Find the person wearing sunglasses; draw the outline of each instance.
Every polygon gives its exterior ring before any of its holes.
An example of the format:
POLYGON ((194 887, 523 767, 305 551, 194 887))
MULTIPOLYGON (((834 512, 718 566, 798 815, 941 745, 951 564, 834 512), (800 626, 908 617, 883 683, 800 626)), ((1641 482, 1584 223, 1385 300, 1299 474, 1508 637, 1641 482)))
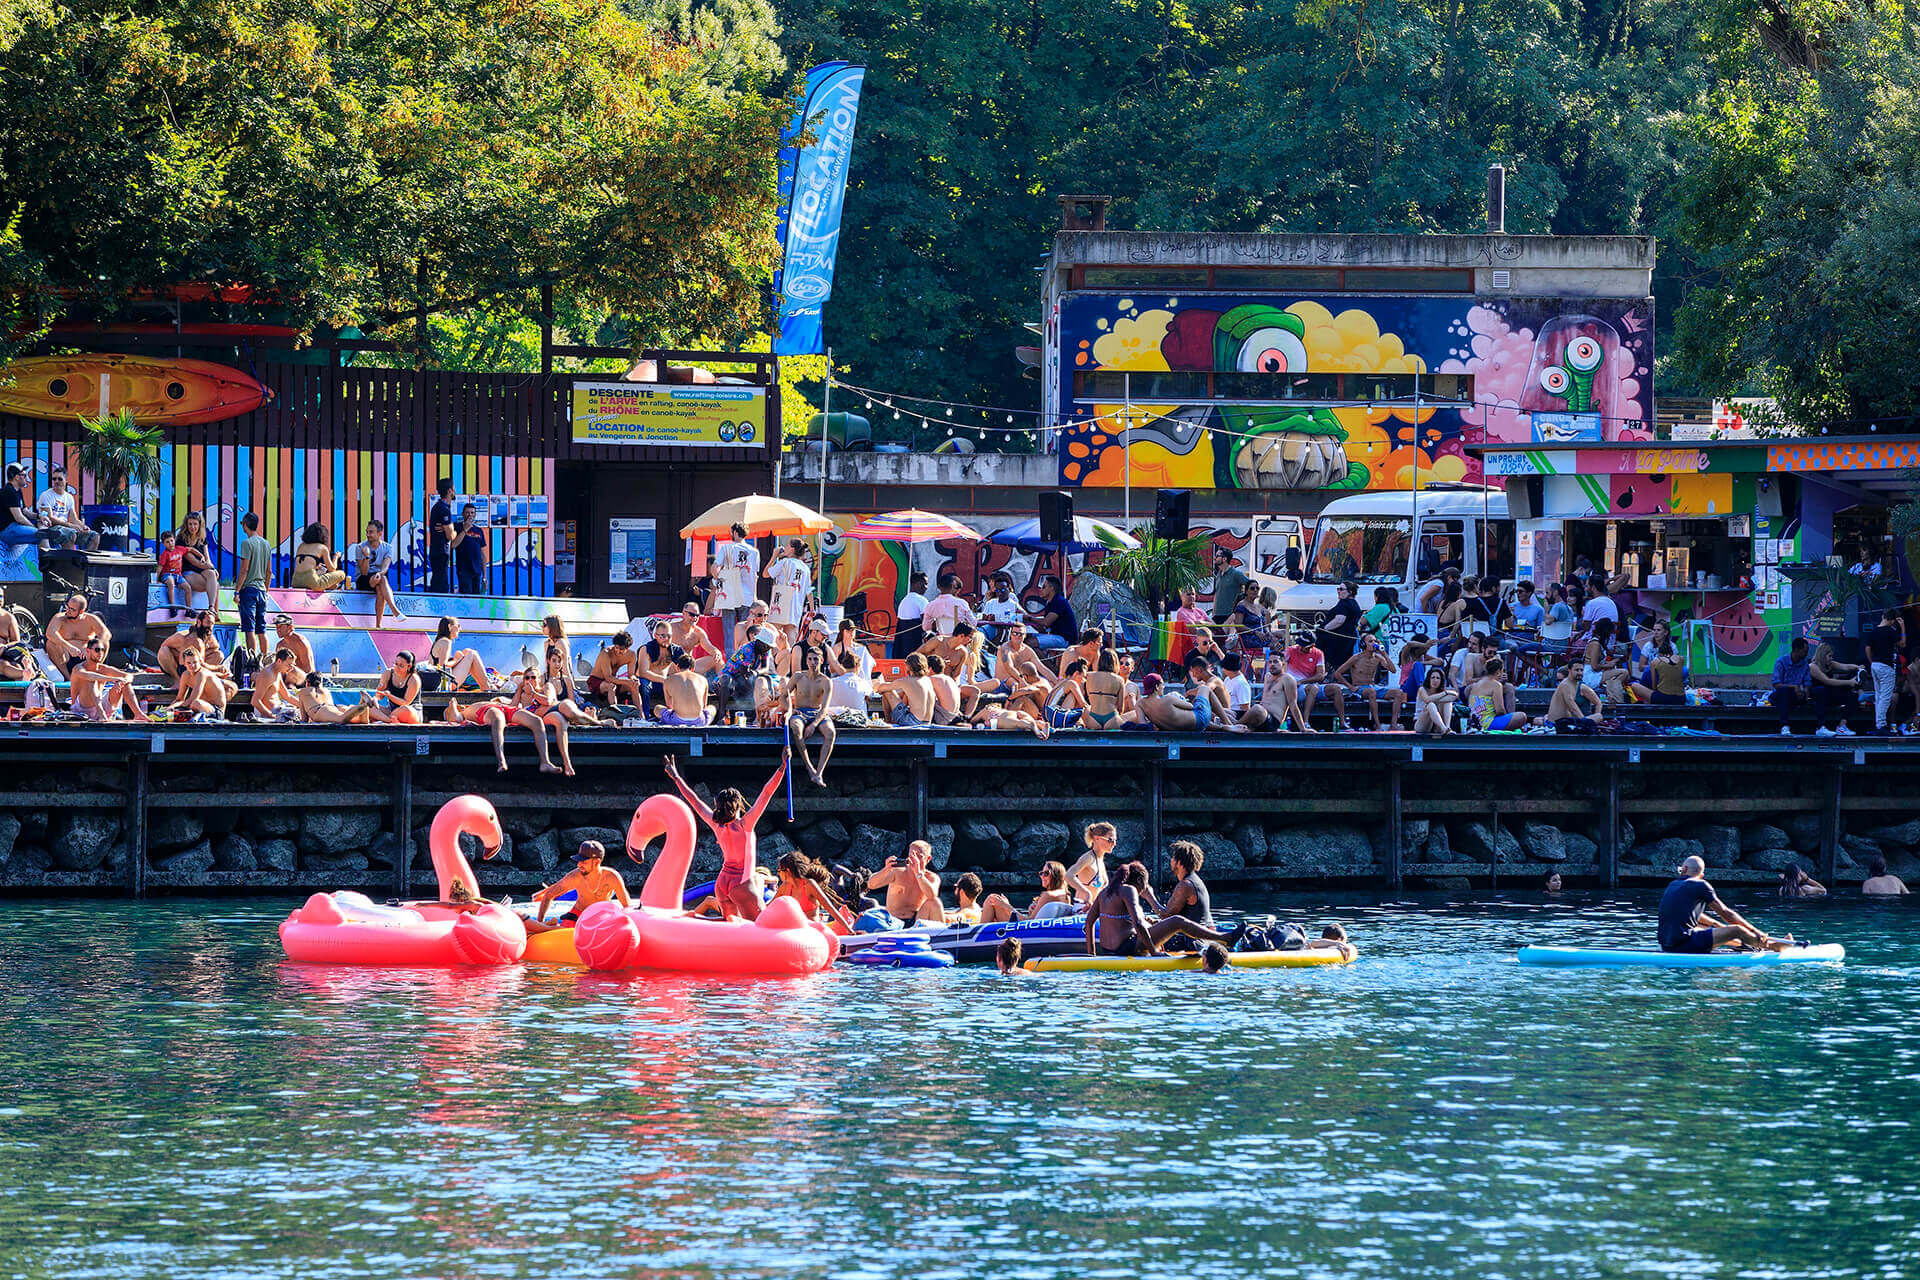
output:
POLYGON ((697 604, 691 601, 683 605, 678 616, 670 622, 672 644, 683 650, 693 661, 693 671, 706 676, 718 669, 725 659, 700 623, 700 610, 697 604))
POLYGON ((106 645, 98 640, 89 640, 85 645, 82 663, 70 673, 73 709, 90 720, 102 723, 119 718, 121 710, 133 721, 145 722, 149 719, 132 689, 133 676, 130 672, 105 664, 106 645))

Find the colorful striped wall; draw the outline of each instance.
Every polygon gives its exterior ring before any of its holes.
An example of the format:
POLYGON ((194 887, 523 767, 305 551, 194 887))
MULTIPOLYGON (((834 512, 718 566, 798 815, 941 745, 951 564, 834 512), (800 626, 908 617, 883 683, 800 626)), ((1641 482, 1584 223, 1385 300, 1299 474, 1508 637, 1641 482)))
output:
MULTIPOLYGON (((242 516, 250 510, 262 514, 263 534, 276 550, 276 580, 284 584, 301 531, 311 522, 326 524, 336 554, 361 537, 367 519, 382 519, 397 549, 402 589, 426 584, 426 519, 438 477, 451 476, 459 495, 502 493, 517 496, 550 494, 554 458, 235 445, 169 444, 161 449, 161 473, 156 485, 135 487, 133 531, 145 546, 156 545, 161 528, 176 528, 190 512, 202 513, 224 577, 232 575, 242 516)), ((547 529, 493 529, 490 534, 491 590, 502 595, 551 595, 553 542, 547 529)), ((52 466, 65 465, 85 504, 93 500, 93 482, 73 465, 74 445, 57 441, 3 439, 0 448, 5 463, 29 460, 35 472, 34 494, 44 488, 52 466)))

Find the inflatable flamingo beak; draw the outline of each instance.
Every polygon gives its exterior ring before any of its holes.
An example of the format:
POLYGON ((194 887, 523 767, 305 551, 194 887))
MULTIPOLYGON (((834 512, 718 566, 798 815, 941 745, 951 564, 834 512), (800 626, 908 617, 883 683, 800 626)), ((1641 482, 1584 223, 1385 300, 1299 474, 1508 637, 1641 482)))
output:
POLYGON ((645 859, 644 852, 644 848, 637 850, 630 845, 626 849, 627 856, 637 863, 644 865, 645 859))
POLYGON ((483 859, 490 860, 494 858, 501 852, 502 846, 502 842, 496 842, 485 846, 483 849, 483 859))

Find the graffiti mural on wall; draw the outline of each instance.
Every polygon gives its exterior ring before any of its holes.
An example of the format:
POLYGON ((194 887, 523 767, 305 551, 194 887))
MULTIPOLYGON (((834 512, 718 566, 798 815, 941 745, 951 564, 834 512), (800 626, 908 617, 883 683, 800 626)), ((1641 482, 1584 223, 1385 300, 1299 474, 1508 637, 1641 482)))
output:
MULTIPOLYGON (((438 477, 452 476, 460 503, 475 494, 546 495, 554 465, 551 458, 496 457, 383 451, 168 444, 160 450, 161 476, 154 486, 133 486, 142 542, 153 548, 162 528, 178 528, 189 513, 199 513, 208 529, 210 549, 224 579, 230 582, 236 565, 241 516, 252 510, 262 514, 263 534, 275 550, 275 582, 287 581, 295 548, 307 524, 323 523, 337 555, 361 538, 367 519, 381 519, 397 551, 400 590, 426 585, 427 519, 438 477)), ((553 592, 552 544, 545 528, 494 527, 489 530, 489 589, 496 594, 549 595, 553 592)), ((93 501, 93 483, 76 466, 71 443, 0 439, 0 456, 8 463, 23 461, 33 469, 36 494, 56 464, 78 477, 82 504, 93 501)))
POLYGON ((1126 297, 1075 293, 1063 304, 1060 342, 1070 374, 1135 373, 1132 416, 1110 382, 1076 397, 1073 376, 1061 379, 1059 459, 1062 485, 1155 487, 1285 490, 1401 489, 1448 481, 1478 481, 1481 467, 1463 448, 1482 439, 1525 442, 1591 426, 1594 439, 1651 438, 1652 302, 1435 297, 1319 298, 1126 297), (1459 375, 1472 407, 1416 407, 1411 375, 1459 375), (1195 398, 1199 375, 1212 373, 1212 403, 1177 403, 1195 398), (1337 385, 1329 375, 1382 375, 1363 392, 1356 377, 1337 385), (1370 405, 1310 402, 1365 399, 1370 405))

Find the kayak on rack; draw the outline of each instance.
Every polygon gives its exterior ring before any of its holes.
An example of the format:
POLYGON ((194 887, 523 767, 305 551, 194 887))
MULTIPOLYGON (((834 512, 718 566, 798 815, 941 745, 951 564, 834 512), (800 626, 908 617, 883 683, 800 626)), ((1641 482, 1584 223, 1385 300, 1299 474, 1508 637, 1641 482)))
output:
POLYGON ((1641 950, 1535 946, 1522 946, 1517 953, 1518 962, 1525 965, 1572 967, 1612 967, 1711 968, 1762 967, 1798 963, 1842 963, 1845 957, 1845 948, 1841 943, 1787 948, 1777 952, 1718 951, 1709 953, 1681 953, 1641 950))

